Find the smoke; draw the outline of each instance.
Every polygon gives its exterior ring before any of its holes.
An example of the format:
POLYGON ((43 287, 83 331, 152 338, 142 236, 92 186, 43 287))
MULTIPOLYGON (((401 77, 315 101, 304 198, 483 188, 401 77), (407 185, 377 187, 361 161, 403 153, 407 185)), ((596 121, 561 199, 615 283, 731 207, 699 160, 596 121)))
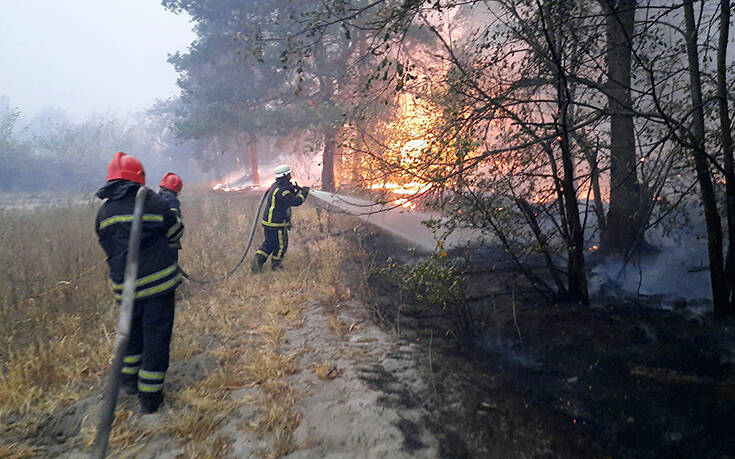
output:
POLYGON ((646 234, 648 247, 627 258, 622 255, 591 256, 589 274, 590 294, 598 298, 637 295, 659 298, 662 300, 662 307, 671 308, 678 304, 696 305, 703 300, 711 300, 712 296, 707 251, 707 241, 704 222, 696 207, 691 205, 677 210, 669 223, 660 225, 646 234))

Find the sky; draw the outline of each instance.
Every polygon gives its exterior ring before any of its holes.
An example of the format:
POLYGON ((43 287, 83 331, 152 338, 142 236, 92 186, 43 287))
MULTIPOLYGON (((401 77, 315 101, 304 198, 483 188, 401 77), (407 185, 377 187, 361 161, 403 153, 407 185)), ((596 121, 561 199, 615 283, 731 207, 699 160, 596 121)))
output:
POLYGON ((168 54, 185 50, 195 37, 188 15, 173 15, 164 9, 158 0, 0 0, 0 96, 7 95, 12 106, 17 108, 26 116, 34 116, 49 108, 61 109, 74 118, 80 119, 95 114, 123 115, 148 108, 156 99, 164 99, 178 94, 175 69, 166 61, 168 54))

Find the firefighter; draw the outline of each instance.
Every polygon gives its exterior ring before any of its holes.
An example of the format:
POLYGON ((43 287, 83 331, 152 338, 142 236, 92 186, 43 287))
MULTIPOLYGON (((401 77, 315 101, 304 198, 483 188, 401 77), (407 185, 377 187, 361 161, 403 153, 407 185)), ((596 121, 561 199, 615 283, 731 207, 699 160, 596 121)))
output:
POLYGON ((291 207, 300 206, 305 200, 309 192, 309 187, 300 187, 291 183, 291 171, 288 165, 279 165, 275 170, 275 183, 271 186, 265 199, 266 207, 263 214, 262 223, 264 230, 264 242, 257 251, 251 266, 251 272, 260 272, 268 257, 271 256, 271 270, 283 270, 282 261, 288 247, 288 230, 290 226, 291 207))
MULTIPOLYGON (((175 258, 175 251, 170 250, 169 244, 177 241, 182 237, 184 229, 180 219, 156 193, 150 192, 145 199, 139 264, 129 343, 124 357, 121 386, 127 394, 138 394, 142 413, 156 412, 163 400, 163 382, 169 362, 170 342, 174 317, 174 293, 182 278, 175 258)), ((145 173, 140 161, 119 151, 114 156, 108 167, 107 182, 95 195, 105 200, 98 212, 95 227, 99 242, 106 254, 115 300, 121 301, 127 252, 133 217, 135 197, 139 187, 145 184, 145 173)))
MULTIPOLYGON (((168 171, 163 177, 159 185, 159 195, 167 204, 170 210, 176 214, 179 219, 183 220, 180 208, 180 203, 178 197, 177 197, 183 186, 183 180, 176 174, 168 171)), ((169 244, 175 254, 178 263, 178 252, 181 248, 181 244, 179 240, 169 244)))

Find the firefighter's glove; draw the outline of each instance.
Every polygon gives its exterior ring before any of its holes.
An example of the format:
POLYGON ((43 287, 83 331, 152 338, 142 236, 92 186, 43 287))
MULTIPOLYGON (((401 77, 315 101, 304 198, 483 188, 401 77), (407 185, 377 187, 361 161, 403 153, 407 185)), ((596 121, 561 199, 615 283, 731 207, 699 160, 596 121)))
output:
POLYGON ((306 186, 305 187, 301 187, 301 192, 302 190, 304 198, 305 200, 308 195, 310 190, 310 187, 306 186))

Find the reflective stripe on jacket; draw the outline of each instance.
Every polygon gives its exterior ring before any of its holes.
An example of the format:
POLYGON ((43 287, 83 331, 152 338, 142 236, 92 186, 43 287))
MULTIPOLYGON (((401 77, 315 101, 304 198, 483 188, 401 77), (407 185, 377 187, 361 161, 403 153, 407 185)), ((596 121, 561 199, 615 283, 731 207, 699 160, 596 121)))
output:
MULTIPOLYGON (((136 298, 146 298, 172 291, 181 283, 181 275, 176 260, 175 251, 170 250, 169 244, 177 241, 183 236, 184 226, 180 219, 156 193, 150 192, 147 196, 144 209, 139 265, 136 283, 136 298)), ((95 227, 99 242, 106 254, 114 293, 117 300, 121 299, 128 244, 132 223, 135 198, 139 186, 135 183, 123 180, 111 181, 98 191, 97 196, 106 200, 98 211, 95 227)))
POLYGON ((297 191, 291 183, 287 180, 278 180, 271 188, 266 198, 266 207, 263 214, 262 225, 269 227, 286 227, 289 223, 289 208, 301 205, 306 200, 302 190, 297 191))
MULTIPOLYGON (((177 194, 172 191, 165 188, 161 188, 158 193, 160 197, 164 200, 171 211, 176 213, 179 219, 183 220, 180 208, 180 202, 177 196, 177 194)), ((170 242, 170 247, 178 250, 181 249, 180 237, 171 243, 170 242)))

